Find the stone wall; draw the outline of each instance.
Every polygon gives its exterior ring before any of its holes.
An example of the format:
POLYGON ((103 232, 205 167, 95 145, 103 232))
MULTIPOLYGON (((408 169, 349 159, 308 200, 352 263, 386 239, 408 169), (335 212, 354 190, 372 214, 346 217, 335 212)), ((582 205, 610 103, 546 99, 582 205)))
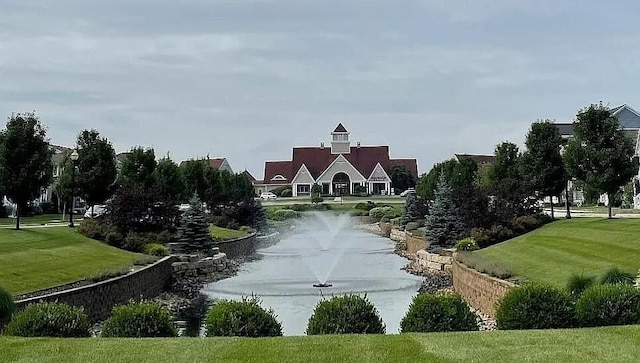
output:
POLYGON ((220 252, 224 253, 227 257, 232 259, 236 259, 253 255, 256 251, 258 247, 258 244, 255 233, 248 236, 234 240, 219 242, 217 242, 213 245, 218 248, 220 252))
POLYGON ((406 240, 406 234, 404 231, 394 228, 393 227, 390 231, 389 237, 392 241, 397 242, 405 242, 406 240))
POLYGON ((157 296, 170 286, 172 273, 172 265, 175 257, 169 256, 139 270, 128 274, 94 284, 37 297, 22 300, 15 302, 20 310, 28 305, 39 302, 59 302, 79 307, 83 307, 92 322, 104 320, 109 317, 113 307, 127 302, 132 299, 152 298, 157 296))
POLYGON ((407 253, 413 254, 417 254, 417 252, 421 250, 425 250, 427 246, 426 238, 418 236, 414 236, 412 233, 406 232, 406 247, 407 253))
POLYGON ((447 253, 448 251, 443 250, 443 254, 438 254, 430 253, 425 250, 420 250, 416 252, 416 258, 415 263, 419 269, 426 269, 438 271, 449 271, 452 269, 453 259, 452 255, 447 253))
POLYGON ((454 290, 459 294, 474 308, 492 317, 495 317, 496 308, 498 303, 504 296, 515 284, 486 275, 469 268, 455 260, 452 267, 453 282, 454 290))
POLYGON ((390 223, 386 223, 380 222, 379 225, 381 232, 381 236, 386 237, 390 237, 390 235, 392 231, 392 224, 390 223))

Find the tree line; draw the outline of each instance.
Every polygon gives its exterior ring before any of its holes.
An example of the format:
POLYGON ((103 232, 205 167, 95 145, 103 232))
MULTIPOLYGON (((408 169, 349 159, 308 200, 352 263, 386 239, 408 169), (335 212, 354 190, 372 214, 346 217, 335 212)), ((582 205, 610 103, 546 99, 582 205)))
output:
POLYGON ((90 206, 106 203, 110 209, 123 212, 114 214, 113 218, 121 219, 121 223, 157 224, 163 228, 174 224, 178 205, 187 202, 195 195, 208 206, 211 212, 240 224, 252 226, 257 222, 237 210, 257 208, 253 200, 254 192, 252 184, 243 173, 234 174, 211 167, 207 159, 196 159, 177 164, 167 155, 158 160, 152 148, 134 147, 122 160, 118 169, 115 151, 110 141, 95 130, 83 130, 78 134, 75 147, 79 156, 76 162, 71 161, 71 151, 65 151, 62 156, 62 172, 55 181, 53 175, 53 150, 47 137, 46 128, 35 113, 18 113, 10 116, 5 127, 0 133, 0 192, 16 205, 16 228, 20 229, 20 217, 33 201, 37 200, 43 191, 55 182, 53 190, 59 200, 69 203, 72 195, 83 199, 90 206), (72 174, 75 163, 75 183, 72 183, 72 174), (150 212, 158 212, 157 216, 149 216, 150 212))
MULTIPOLYGON (((460 238, 471 236, 481 240, 490 234, 489 244, 512 237, 516 230, 526 232, 532 216, 541 216, 540 199, 551 198, 551 217, 554 217, 553 199, 566 191, 569 181, 584 188, 588 188, 597 195, 605 194, 609 197, 608 212, 610 219, 613 201, 638 173, 638 160, 635 156, 635 141, 625 135, 618 121, 609 108, 600 103, 579 110, 573 123, 574 136, 568 140, 564 140, 555 125, 548 119, 533 122, 526 136, 526 149, 521 151, 516 144, 506 141, 496 146, 493 163, 480 166, 470 159, 453 159, 437 163, 430 171, 419 178, 416 191, 422 203, 432 202, 426 226, 431 240, 442 246, 451 246, 460 238)), ((570 210, 567 202, 567 218, 570 218, 570 210)))

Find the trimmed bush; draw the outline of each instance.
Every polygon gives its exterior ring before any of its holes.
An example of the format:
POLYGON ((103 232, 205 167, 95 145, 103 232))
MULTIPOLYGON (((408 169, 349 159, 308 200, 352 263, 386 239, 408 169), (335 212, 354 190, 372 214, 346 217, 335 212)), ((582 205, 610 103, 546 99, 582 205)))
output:
POLYGON ((319 196, 316 195, 311 198, 311 202, 314 204, 319 204, 324 202, 324 199, 320 196, 319 196))
POLYGON ((97 240, 105 240, 106 234, 105 228, 104 226, 104 222, 96 219, 85 219, 78 225, 77 229, 79 233, 89 238, 97 240))
POLYGON ((476 242, 473 238, 469 237, 461 240, 453 247, 458 251, 474 251, 479 249, 479 248, 476 242))
POLYGON ((145 245, 143 248, 143 252, 144 254, 156 256, 161 257, 169 255, 169 251, 167 247, 161 244, 153 243, 152 243, 145 245))
POLYGON ((410 222, 406 224, 405 229, 407 231, 412 231, 416 230, 420 227, 418 223, 416 222, 410 222))
POLYGON ((280 197, 292 197, 293 195, 292 190, 290 189, 285 189, 280 193, 280 197))
POLYGON ((102 337, 139 338, 174 337, 178 335, 173 325, 171 316, 166 310, 156 303, 142 301, 140 302, 132 302, 128 304, 115 307, 112 311, 111 317, 105 322, 102 333, 102 337))
POLYGON ((372 209, 369 211, 369 215, 373 218, 380 219, 384 217, 391 219, 397 218, 401 216, 401 213, 396 210, 395 208, 388 206, 384 206, 382 207, 376 207, 372 209))
POLYGON ((366 203, 361 202, 356 204, 354 207, 356 209, 360 210, 367 211, 367 212, 376 207, 376 205, 375 203, 371 201, 367 201, 366 203))
POLYGON ((402 333, 418 332, 416 333, 439 332, 464 331, 478 331, 478 327, 476 315, 472 312, 469 307, 462 299, 459 295, 438 293, 434 294, 418 294, 413 300, 408 311, 400 323, 402 333))
POLYGON ((614 285, 595 285, 587 289, 578 300, 576 304, 576 315, 580 324, 585 327, 590 327, 620 325, 629 325, 640 324, 640 291, 633 286, 620 284, 614 285))
POLYGON ((572 301, 568 293, 551 285, 537 284, 529 284, 514 288, 509 291, 498 305, 496 313, 496 318, 498 329, 503 330, 551 329, 569 328, 575 326, 574 309, 572 301))
POLYGON ((297 218, 299 217, 299 213, 293 210, 289 209, 280 209, 273 212, 273 216, 275 220, 280 220, 280 221, 297 218))
POLYGON ((600 280, 600 284, 624 284, 631 285, 635 284, 635 275, 621 270, 617 268, 611 268, 604 273, 600 280))
POLYGON ((282 336, 282 326, 277 320, 275 314, 272 309, 266 310, 260 306, 260 300, 254 297, 249 299, 244 297, 242 301, 223 300, 216 302, 211 308, 206 320, 206 332, 207 336, 229 336, 250 337, 254 338, 261 337, 265 337, 282 336))
POLYGON ((39 303, 28 306, 23 310, 14 316, 6 328, 5 334, 10 336, 31 337, 58 337, 62 338, 81 337, 90 337, 89 329, 90 327, 89 321, 83 309, 72 307, 66 304, 58 303, 39 303))
POLYGON ((572 297, 577 298, 582 295, 583 292, 596 283, 596 278, 593 276, 575 275, 574 273, 569 279, 567 283, 567 290, 572 297))
POLYGON ((0 332, 4 326, 10 319, 16 308, 12 295, 4 289, 0 287, 0 332))
POLYGON ((364 297, 357 295, 345 295, 343 296, 336 296, 328 300, 322 300, 316 306, 313 313, 308 322, 306 333, 308 335, 343 334, 385 334, 386 328, 376 308, 368 299, 366 295, 364 297))

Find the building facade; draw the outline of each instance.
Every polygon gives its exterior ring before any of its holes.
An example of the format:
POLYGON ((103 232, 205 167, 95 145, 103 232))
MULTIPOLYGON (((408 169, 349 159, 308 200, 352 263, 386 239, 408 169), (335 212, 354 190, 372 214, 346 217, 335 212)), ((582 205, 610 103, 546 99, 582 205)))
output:
POLYGON ((372 194, 391 194, 392 190, 391 171, 396 166, 405 166, 416 180, 418 176, 417 159, 390 159, 389 146, 364 146, 358 142, 354 147, 350 140, 350 132, 340 123, 331 134, 332 140, 329 146, 323 143, 318 147, 294 147, 292 151, 292 159, 288 161, 265 161, 264 180, 255 180, 254 185, 257 195, 284 187, 291 187, 293 196, 303 196, 310 195, 312 186, 316 184, 322 186, 322 195, 332 195, 336 196, 365 193, 372 194))

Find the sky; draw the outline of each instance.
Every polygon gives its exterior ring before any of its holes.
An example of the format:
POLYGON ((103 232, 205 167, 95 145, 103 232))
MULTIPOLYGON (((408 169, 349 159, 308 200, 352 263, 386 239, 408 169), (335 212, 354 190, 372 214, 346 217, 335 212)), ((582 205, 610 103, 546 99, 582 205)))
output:
POLYGON ((637 90, 640 83, 640 1, 599 1, 503 0, 171 0, 0 0, 0 115, 35 110, 47 128, 52 143, 73 146, 79 130, 94 128, 110 139, 118 153, 136 146, 153 147, 159 157, 168 153, 176 161, 205 156, 226 157, 235 171, 248 170, 261 180, 265 160, 290 160, 292 146, 314 146, 330 141, 330 133, 341 121, 351 133, 351 140, 366 145, 389 145, 394 158, 417 158, 420 173, 457 153, 492 153, 496 144, 507 140, 522 144, 530 123, 541 118, 571 123, 578 109, 600 101, 613 107, 625 103, 640 109, 637 90))

